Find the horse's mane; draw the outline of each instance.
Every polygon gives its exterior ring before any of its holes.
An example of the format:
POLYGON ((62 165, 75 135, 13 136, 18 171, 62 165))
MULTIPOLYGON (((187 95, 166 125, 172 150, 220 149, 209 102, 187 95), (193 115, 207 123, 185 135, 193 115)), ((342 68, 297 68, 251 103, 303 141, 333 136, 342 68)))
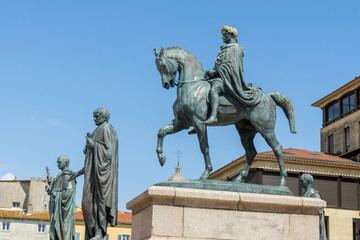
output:
POLYGON ((168 47, 164 49, 164 54, 171 58, 175 58, 182 61, 183 62, 188 60, 185 58, 192 58, 194 64, 198 63, 197 64, 202 68, 202 65, 200 61, 191 53, 187 50, 180 47, 172 46, 173 47, 168 47), (174 55, 170 56, 168 54, 166 54, 171 52, 174 55), (185 55, 180 53, 186 53, 185 55), (174 50, 177 51, 179 52, 174 52, 174 50))
POLYGON ((189 54, 194 55, 192 54, 187 50, 180 47, 174 46, 170 47, 164 49, 165 51, 168 50, 182 50, 188 53, 189 54))

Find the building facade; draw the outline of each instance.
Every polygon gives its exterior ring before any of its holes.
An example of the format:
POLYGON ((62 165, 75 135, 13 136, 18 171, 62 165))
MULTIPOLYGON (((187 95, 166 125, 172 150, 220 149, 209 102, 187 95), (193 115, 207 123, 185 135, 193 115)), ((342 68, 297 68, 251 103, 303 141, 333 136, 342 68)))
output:
MULTIPOLYGON (((130 240, 131 238, 131 232, 132 214, 128 212, 119 211, 118 214, 118 219, 117 226, 111 228, 108 224, 107 233, 108 233, 104 240, 130 240)), ((84 240, 85 238, 85 225, 82 214, 82 211, 77 211, 75 215, 76 222, 75 229, 77 236, 76 235, 76 240, 84 240)))
MULTIPOLYGON (((49 234, 50 216, 48 211, 49 197, 46 191, 48 186, 47 180, 33 178, 29 180, 1 180, 0 183, 0 240, 49 240, 49 234)), ((118 211, 118 225, 115 227, 108 227, 108 235, 103 239, 108 240, 130 240, 131 236, 132 213, 118 211)), ((76 240, 85 240, 85 226, 81 209, 80 207, 76 207, 75 220, 75 224, 76 240)))
POLYGON ((37 240, 49 240, 49 216, 48 212, 33 212, 30 214, 20 209, 16 210, 6 210, 0 209, 0 240, 30 240, 28 239, 37 240))
MULTIPOLYGON (((295 196, 302 196, 303 190, 300 185, 300 176, 304 173, 309 173, 313 175, 314 179, 313 187, 319 191, 322 197, 327 203, 327 207, 325 211, 328 239, 333 240, 345 240, 360 239, 359 231, 360 229, 360 204, 359 189, 360 163, 347 159, 323 153, 299 149, 290 148, 283 150, 285 165, 288 172, 287 185, 295 196)), ((272 151, 258 153, 253 163, 246 182, 266 185, 277 185, 280 178, 280 174, 276 157, 272 151)), ((232 181, 238 175, 243 167, 245 160, 245 155, 210 174, 211 179, 232 181)))
MULTIPOLYGON (((28 214, 27 212, 20 210, 8 210, 0 209, 0 240, 48 240, 50 236, 49 233, 50 216, 48 211, 42 212, 32 212, 32 214, 28 214)), ((132 214, 130 213, 119 211, 118 214, 118 225, 115 227, 108 227, 108 234, 103 240, 130 240, 131 236, 131 230, 132 214)), ((85 240, 85 226, 81 210, 77 210, 75 216, 75 232, 76 240, 85 240)))
POLYGON ((353 80, 334 91, 316 102, 312 104, 312 106, 321 108, 323 112, 323 126, 321 130, 321 151, 330 154, 338 155, 345 158, 353 159, 359 161, 360 145, 360 76, 356 76, 353 80))
POLYGON ((1 195, 0 202, 0 208, 4 208, 9 209, 13 208, 26 210, 27 212, 36 211, 40 212, 44 211, 48 211, 49 197, 46 192, 47 184, 46 180, 39 178, 32 178, 29 180, 0 180, 0 191, 1 195))

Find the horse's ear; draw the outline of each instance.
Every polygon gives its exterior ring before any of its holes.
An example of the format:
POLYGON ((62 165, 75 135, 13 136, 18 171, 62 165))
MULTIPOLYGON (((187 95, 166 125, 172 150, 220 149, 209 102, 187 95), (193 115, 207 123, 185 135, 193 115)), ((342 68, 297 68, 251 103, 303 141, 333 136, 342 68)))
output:
POLYGON ((155 48, 154 49, 154 53, 156 57, 157 59, 159 55, 160 54, 158 50, 155 48))
POLYGON ((162 56, 164 52, 164 50, 161 46, 160 55, 161 56, 162 56))

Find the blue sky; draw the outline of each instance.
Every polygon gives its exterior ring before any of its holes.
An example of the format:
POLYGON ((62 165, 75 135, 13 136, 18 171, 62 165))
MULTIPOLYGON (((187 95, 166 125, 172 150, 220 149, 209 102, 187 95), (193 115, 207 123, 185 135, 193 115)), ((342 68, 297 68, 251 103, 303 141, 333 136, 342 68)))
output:
MULTIPOLYGON (((45 177, 45 166, 49 166, 53 175, 57 174, 56 160, 59 155, 68 155, 71 160, 70 169, 79 170, 83 165, 84 156, 82 152, 86 133, 95 129, 91 111, 98 107, 106 107, 111 113, 110 121, 118 132, 119 140, 119 210, 126 210, 125 204, 152 185, 165 180, 173 174, 177 161, 176 151, 181 150, 180 162, 183 174, 190 179, 198 178, 205 168, 196 136, 187 136, 187 130, 165 138, 164 152, 168 159, 164 167, 160 167, 155 153, 157 130, 173 119, 172 104, 176 97, 176 89, 162 89, 160 76, 155 67, 153 48, 177 46, 187 49, 202 62, 204 69, 211 69, 222 42, 220 29, 224 24, 238 28, 239 42, 245 50, 244 64, 245 80, 269 92, 278 91, 290 97, 295 105, 297 135, 290 134, 286 118, 279 107, 276 131, 278 139, 284 148, 297 148, 320 151, 320 133, 322 114, 320 109, 310 107, 312 103, 360 75, 360 1, 279 1, 132 1, 0 1, 0 79, 1 85, 0 104, 2 111, 0 122, 0 177, 10 172, 19 179, 28 179, 32 177, 45 177)), ((216 169, 245 154, 234 126, 213 128, 208 129, 212 165, 216 169)), ((258 152, 270 149, 261 137, 257 136, 254 141, 258 152)), ((83 178, 79 177, 77 192, 77 205, 81 200, 83 178)))

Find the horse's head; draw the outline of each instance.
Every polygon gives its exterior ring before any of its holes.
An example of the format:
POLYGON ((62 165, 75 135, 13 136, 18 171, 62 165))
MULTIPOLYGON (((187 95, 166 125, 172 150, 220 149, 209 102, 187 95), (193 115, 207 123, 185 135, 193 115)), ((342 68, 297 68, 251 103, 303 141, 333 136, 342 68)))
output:
POLYGON ((156 65, 157 68, 160 73, 163 87, 167 89, 168 89, 175 86, 175 81, 176 73, 178 70, 178 64, 175 60, 170 58, 165 55, 164 54, 164 50, 162 47, 160 52, 158 52, 155 48, 154 51, 156 57, 155 61, 156 65))

